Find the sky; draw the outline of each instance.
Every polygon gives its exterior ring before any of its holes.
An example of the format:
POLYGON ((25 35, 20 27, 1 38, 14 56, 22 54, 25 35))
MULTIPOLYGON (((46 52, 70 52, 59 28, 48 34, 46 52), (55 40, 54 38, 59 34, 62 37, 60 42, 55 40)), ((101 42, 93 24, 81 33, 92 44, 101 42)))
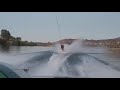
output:
POLYGON ((104 39, 115 38, 120 37, 120 12, 0 12, 0 30, 4 29, 8 29, 6 30, 10 31, 11 35, 17 37, 21 37, 22 39, 23 40, 39 42, 52 42, 56 41, 60 39, 67 38, 88 39, 104 39), (59 30, 56 19, 56 15, 57 16, 59 25, 60 25, 60 32, 61 36, 59 36, 59 30))

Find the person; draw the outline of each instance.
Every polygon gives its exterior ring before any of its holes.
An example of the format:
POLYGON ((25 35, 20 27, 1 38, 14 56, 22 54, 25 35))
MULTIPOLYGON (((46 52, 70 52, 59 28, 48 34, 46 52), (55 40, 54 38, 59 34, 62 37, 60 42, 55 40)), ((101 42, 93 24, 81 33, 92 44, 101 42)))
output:
POLYGON ((30 70, 28 69, 22 69, 26 72, 28 72, 30 70))
POLYGON ((61 46, 62 51, 64 51, 64 45, 62 43, 61 46))

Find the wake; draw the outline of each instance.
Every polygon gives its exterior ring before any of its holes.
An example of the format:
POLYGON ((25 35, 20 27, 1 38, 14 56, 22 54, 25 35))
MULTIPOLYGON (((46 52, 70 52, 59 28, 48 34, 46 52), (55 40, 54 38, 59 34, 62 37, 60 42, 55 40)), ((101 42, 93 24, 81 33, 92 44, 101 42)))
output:
MULTIPOLYGON (((87 48, 82 47, 81 42, 82 41, 78 41, 80 40, 76 41, 70 45, 65 45, 65 51, 63 52, 61 51, 60 46, 59 44, 55 45, 53 50, 41 52, 33 53, 29 53, 22 55, 15 55, 14 59, 15 58, 20 57, 21 61, 19 60, 15 62, 10 62, 20 68, 25 68, 29 69, 29 72, 27 72, 32 78, 36 78, 53 77, 51 78, 57 77, 61 77, 78 78, 120 78, 120 70, 119 70, 113 66, 106 62, 98 58, 92 56, 90 53, 95 54, 99 53, 100 54, 105 53, 104 49, 99 49, 95 50, 90 48, 85 47, 87 48), (30 57, 29 59, 25 59, 28 57, 30 57), (22 60, 22 56, 24 57, 22 60)), ((7 63, 7 60, 6 61, 7 63)))
MULTIPOLYGON (((45 63, 41 65, 43 66, 37 66, 39 67, 35 68, 35 72, 33 74, 33 72, 31 73, 33 77, 37 77, 35 76, 42 77, 66 77, 83 78, 119 78, 120 76, 120 71, 114 68, 106 62, 103 61, 90 55, 86 52, 90 52, 89 50, 87 51, 84 47, 84 49, 80 46, 80 42, 78 41, 70 45, 65 45, 65 51, 63 52, 60 50, 59 45, 56 45, 54 50, 48 53, 52 53, 52 55, 48 57, 48 61, 45 63)), ((99 53, 101 53, 101 51, 96 51, 99 53)), ((96 52, 91 52, 94 54, 96 52)), ((44 55, 46 55, 45 53, 44 55)))

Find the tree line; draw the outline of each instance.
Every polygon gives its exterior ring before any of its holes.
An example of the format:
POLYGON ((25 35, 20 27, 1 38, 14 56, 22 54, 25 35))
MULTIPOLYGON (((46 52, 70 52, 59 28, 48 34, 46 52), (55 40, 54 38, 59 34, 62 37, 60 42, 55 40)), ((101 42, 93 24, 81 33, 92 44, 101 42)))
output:
POLYGON ((0 39, 0 45, 6 45, 19 46, 37 46, 37 43, 34 42, 22 41, 21 37, 16 37, 12 36, 10 32, 8 30, 4 29, 1 30, 0 39))

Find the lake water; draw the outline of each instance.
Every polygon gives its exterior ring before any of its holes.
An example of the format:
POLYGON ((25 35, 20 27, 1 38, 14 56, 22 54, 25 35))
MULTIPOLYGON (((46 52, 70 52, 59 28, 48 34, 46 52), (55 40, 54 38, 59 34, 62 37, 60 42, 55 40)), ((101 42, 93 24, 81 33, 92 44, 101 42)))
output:
POLYGON ((4 62, 16 66, 21 69, 26 68, 30 69, 29 70, 29 72, 27 72, 30 76, 34 78, 51 77, 65 77, 84 78, 120 78, 120 58, 118 57, 113 56, 107 53, 108 52, 106 49, 100 48, 92 48, 82 47, 76 43, 75 43, 71 45, 65 45, 65 53, 61 52, 59 44, 54 47, 49 47, 31 46, 22 46, 20 47, 16 46, 6 47, 0 46, 0 62, 4 62))

